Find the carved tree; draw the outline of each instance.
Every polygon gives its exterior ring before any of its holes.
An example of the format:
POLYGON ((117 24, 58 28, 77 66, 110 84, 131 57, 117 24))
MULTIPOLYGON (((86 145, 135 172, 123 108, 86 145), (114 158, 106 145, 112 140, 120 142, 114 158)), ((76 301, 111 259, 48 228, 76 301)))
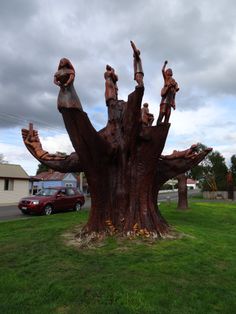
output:
MULTIPOLYGON (((188 170, 199 163, 207 154, 209 150, 202 151, 191 158, 178 157, 173 159, 166 159, 161 156, 170 127, 170 123, 162 123, 156 126, 144 126, 141 119, 141 107, 144 90, 142 80, 129 96, 127 101, 117 100, 116 96, 107 99, 108 113, 108 121, 106 127, 97 132, 92 125, 87 115, 83 110, 77 95, 63 106, 60 93, 65 92, 69 87, 57 78, 57 72, 55 80, 61 88, 58 99, 58 108, 62 115, 66 129, 75 150, 71 155, 64 157, 46 153, 40 158, 35 149, 34 141, 40 144, 37 131, 23 129, 22 134, 26 145, 32 155, 42 163, 57 171, 66 172, 85 172, 90 189, 91 199, 91 208, 88 221, 83 230, 83 234, 114 232, 124 235, 131 234, 143 234, 147 236, 160 237, 166 236, 170 230, 168 223, 162 216, 157 205, 158 192, 161 186, 169 179, 188 170)), ((72 75, 69 70, 68 76, 72 75)), ((115 92, 117 96, 117 86, 115 92)))

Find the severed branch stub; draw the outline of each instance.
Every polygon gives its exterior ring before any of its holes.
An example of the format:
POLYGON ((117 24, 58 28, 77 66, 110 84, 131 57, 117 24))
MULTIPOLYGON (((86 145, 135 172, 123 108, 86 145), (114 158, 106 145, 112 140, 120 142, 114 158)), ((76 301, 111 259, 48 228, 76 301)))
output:
POLYGON ((129 94, 127 101, 118 99, 117 75, 112 67, 107 64, 104 76, 105 80, 105 102, 104 107, 108 105, 108 118, 107 125, 99 131, 95 130, 86 113, 83 109, 78 95, 73 85, 75 73, 72 63, 66 58, 61 59, 53 82, 59 87, 59 91, 57 103, 58 109, 61 114, 67 131, 75 151, 68 156, 60 156, 44 151, 39 139, 38 132, 30 125, 29 130, 23 129, 22 134, 26 146, 33 156, 51 168, 62 172, 73 171, 84 171, 89 185, 91 198, 91 207, 88 221, 82 231, 81 236, 98 237, 108 234, 117 234, 121 236, 153 238, 167 237, 170 233, 171 229, 168 223, 162 215, 157 204, 158 193, 161 187, 167 180, 187 171, 200 162, 209 151, 205 151, 198 153, 194 151, 194 146, 185 151, 179 152, 175 151, 169 156, 162 155, 170 125, 168 121, 152 126, 154 117, 146 111, 146 119, 142 115, 141 110, 144 92, 143 78, 144 74, 140 53, 133 41, 131 41, 134 65, 134 80, 138 83, 133 92, 129 94))

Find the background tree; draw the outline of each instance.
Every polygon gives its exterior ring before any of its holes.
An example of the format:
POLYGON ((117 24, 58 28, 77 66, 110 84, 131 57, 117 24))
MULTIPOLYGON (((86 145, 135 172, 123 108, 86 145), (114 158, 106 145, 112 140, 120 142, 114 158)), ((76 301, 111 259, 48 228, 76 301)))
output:
MULTIPOLYGON (((36 175, 37 175, 43 172, 48 172, 50 169, 51 168, 47 165, 43 163, 39 163, 41 164, 38 164, 38 169, 37 167, 36 175)), ((56 155, 62 156, 66 156, 66 153, 64 152, 58 152, 57 150, 56 155)))
MULTIPOLYGON (((211 151, 206 157, 200 164, 191 169, 190 174, 191 177, 196 180, 199 180, 200 183, 203 191, 213 191, 226 190, 227 188, 226 176, 228 171, 228 169, 225 162, 225 158, 217 151, 211 151)), ((199 147, 204 150, 207 147, 203 144, 199 144, 199 147)))
POLYGON ((227 189, 227 183, 226 178, 228 170, 228 169, 225 162, 225 158, 217 151, 213 151, 210 155, 209 157, 210 161, 212 164, 212 172, 214 175, 217 188, 217 190, 221 191, 227 189))
POLYGON ((233 177, 233 183, 235 187, 236 185, 236 156, 235 154, 231 156, 231 164, 230 169, 232 173, 233 177))
POLYGON ((46 165, 42 163, 38 164, 38 169, 37 167, 36 175, 37 175, 43 172, 46 172, 50 169, 49 166, 46 165))
POLYGON ((5 155, 1 153, 0 156, 0 164, 4 164, 8 163, 8 160, 7 162, 4 156, 5 155))

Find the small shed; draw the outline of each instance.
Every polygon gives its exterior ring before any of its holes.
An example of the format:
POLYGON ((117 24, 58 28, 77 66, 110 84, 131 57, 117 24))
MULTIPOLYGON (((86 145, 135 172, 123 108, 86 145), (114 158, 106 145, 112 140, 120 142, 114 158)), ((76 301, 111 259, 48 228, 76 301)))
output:
POLYGON ((187 181, 187 188, 190 189, 196 189, 197 188, 197 184, 198 182, 190 178, 188 178, 187 181))
POLYGON ((18 203, 21 198, 29 195, 29 180, 30 178, 23 168, 19 165, 13 164, 0 164, 0 203, 1 205, 6 204, 13 204, 18 203))

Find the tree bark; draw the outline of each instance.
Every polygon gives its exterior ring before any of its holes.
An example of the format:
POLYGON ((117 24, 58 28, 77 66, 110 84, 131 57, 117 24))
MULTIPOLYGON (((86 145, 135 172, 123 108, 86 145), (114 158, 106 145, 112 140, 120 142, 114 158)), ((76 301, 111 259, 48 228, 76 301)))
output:
POLYGON ((128 98, 127 102, 113 100, 108 103, 109 120, 106 127, 98 133, 94 130, 85 113, 78 110, 65 109, 61 111, 67 131, 81 162, 84 166, 84 170, 90 188, 91 200, 91 209, 88 222, 84 229, 85 233, 110 231, 112 230, 122 234, 143 233, 154 236, 163 236, 169 232, 169 227, 157 208, 157 195, 158 191, 154 188, 157 175, 157 161, 164 147, 169 128, 169 124, 153 127, 142 127, 140 111, 144 88, 139 86, 128 98))

